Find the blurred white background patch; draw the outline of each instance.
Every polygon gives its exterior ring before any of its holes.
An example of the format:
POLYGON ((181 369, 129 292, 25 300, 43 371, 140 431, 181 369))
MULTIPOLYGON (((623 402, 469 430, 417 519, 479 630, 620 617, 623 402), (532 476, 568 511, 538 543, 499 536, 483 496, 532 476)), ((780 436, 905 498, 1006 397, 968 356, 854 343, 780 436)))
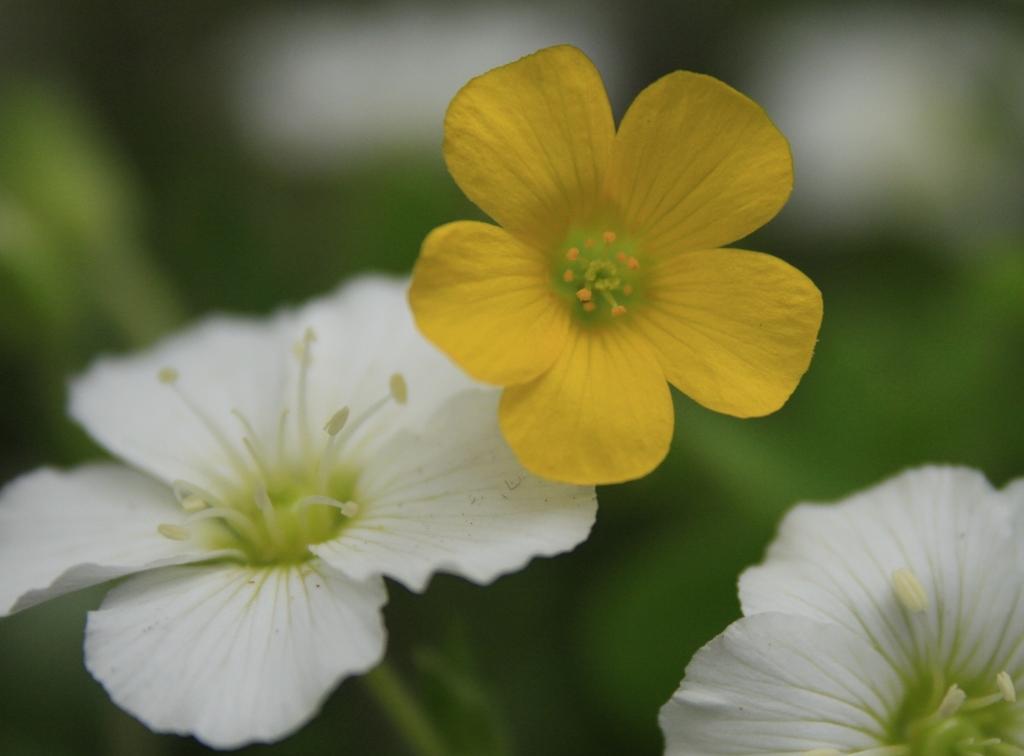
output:
POLYGON ((469 79, 549 45, 572 43, 589 55, 601 71, 614 102, 624 80, 623 55, 608 32, 610 20, 598 4, 521 4, 425 5, 409 4, 368 5, 362 8, 311 6, 265 12, 253 17, 232 32, 227 39, 232 107, 243 137, 260 159, 290 172, 324 172, 392 150, 433 149, 440 161, 443 117, 449 101, 469 79))
POLYGON ((976 249, 1024 228, 1024 31, 993 15, 960 11, 877 7, 872 9, 804 10, 763 26, 751 35, 747 71, 740 87, 764 106, 793 146, 796 176, 794 194, 779 221, 798 224, 802 230, 828 234, 868 232, 890 229, 931 237, 947 248, 976 249))

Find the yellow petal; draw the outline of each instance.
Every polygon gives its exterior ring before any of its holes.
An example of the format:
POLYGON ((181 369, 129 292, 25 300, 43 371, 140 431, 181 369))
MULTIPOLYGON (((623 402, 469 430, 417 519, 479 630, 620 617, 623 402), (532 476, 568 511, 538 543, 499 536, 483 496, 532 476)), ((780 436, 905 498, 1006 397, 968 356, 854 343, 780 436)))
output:
POLYGON ((505 387, 498 412, 503 433, 522 464, 530 471, 545 478, 577 484, 609 484, 642 477, 656 467, 667 454, 673 431, 673 408, 668 385, 649 347, 628 328, 613 327, 571 328, 564 350, 551 369, 529 384, 505 387))
POLYGON ((686 253, 661 260, 648 270, 645 305, 632 310, 635 326, 649 339, 669 381, 696 401, 711 409, 740 417, 761 416, 775 411, 785 403, 809 365, 822 317, 821 293, 803 273, 771 255, 735 249, 719 249, 686 253))
POLYGON ((664 250, 698 250, 719 247, 742 238, 771 219, 786 202, 792 187, 792 160, 788 143, 758 104, 714 78, 688 72, 672 72, 642 91, 626 113, 617 135, 607 176, 606 192, 618 206, 628 228, 647 253, 656 256, 664 250))
POLYGON ((597 70, 585 55, 571 46, 547 48, 471 80, 452 100, 445 119, 444 154, 451 174, 469 198, 505 228, 528 243, 543 249, 563 239, 570 222, 592 219, 614 135, 614 123, 608 99, 597 70))
POLYGON ((427 236, 416 264, 408 297, 419 330, 474 378, 494 384, 520 383, 533 379, 552 364, 565 344, 570 315, 563 301, 557 298, 550 287, 551 272, 541 255, 496 226, 464 220, 439 227, 427 236))

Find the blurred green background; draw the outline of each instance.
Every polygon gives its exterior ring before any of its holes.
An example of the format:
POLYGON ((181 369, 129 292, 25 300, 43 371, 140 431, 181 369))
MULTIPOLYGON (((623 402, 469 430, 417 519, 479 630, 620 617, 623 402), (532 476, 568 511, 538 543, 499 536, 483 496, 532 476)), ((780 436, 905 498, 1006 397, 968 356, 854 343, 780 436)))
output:
MULTIPOLYGON (((676 393, 677 429, 669 459, 646 480, 599 490, 601 509, 592 537, 572 554, 538 562, 485 588, 440 575, 422 597, 391 584, 389 657, 424 702, 458 754, 659 754, 658 709, 674 690, 692 653, 738 616, 735 581, 742 568, 758 560, 782 512, 797 501, 836 499, 909 466, 930 462, 975 465, 999 485, 1024 473, 1024 9, 1020 2, 908 3, 656 0, 596 3, 445 3, 150 0, 0 0, 0 483, 41 464, 69 465, 104 454, 64 416, 65 381, 100 353, 135 348, 206 312, 264 313, 326 291, 363 269, 408 273, 424 235, 438 223, 481 216, 448 177, 440 156, 440 121, 447 101, 467 78, 551 43, 574 42, 595 58, 619 115, 644 85, 680 67, 716 75, 761 102, 794 144, 797 182, 792 201, 776 220, 739 245, 776 254, 810 275, 824 294, 825 317, 812 366, 789 403, 772 417, 745 421, 714 415, 676 393)), ((103 597, 99 590, 76 594, 0 621, 0 755, 176 756, 207 751, 192 739, 153 735, 115 708, 82 667, 84 613, 103 597)), ((244 750, 255 754, 401 754, 409 752, 361 681, 346 680, 311 724, 283 743, 244 750)))

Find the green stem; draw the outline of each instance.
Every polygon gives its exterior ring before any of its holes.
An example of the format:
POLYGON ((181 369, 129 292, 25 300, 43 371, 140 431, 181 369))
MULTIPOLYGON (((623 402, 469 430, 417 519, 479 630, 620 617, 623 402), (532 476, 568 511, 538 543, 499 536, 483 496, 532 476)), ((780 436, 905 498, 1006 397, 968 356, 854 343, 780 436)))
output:
POLYGON ((444 756, 447 752, 441 737, 418 701, 388 662, 384 661, 369 673, 362 678, 383 710, 387 713, 413 751, 421 756, 444 756))

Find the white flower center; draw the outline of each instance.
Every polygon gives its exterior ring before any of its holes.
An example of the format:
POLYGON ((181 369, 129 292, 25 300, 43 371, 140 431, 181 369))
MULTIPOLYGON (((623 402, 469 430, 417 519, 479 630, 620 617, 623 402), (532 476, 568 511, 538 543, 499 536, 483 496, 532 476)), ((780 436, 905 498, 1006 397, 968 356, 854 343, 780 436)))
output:
POLYGON ((865 750, 845 753, 829 747, 805 751, 801 756, 1024 756, 1024 749, 1015 744, 1024 726, 1024 719, 1018 706, 1014 678, 1006 671, 979 675, 954 669, 938 655, 936 639, 929 637, 930 626, 923 622, 929 607, 928 595, 921 581, 911 569, 903 567, 892 573, 892 589, 901 606, 908 612, 908 620, 924 633, 925 656, 914 670, 904 675, 904 697, 887 728, 887 743, 865 750))
POLYGON ((157 532, 173 541, 199 537, 207 547, 221 555, 233 555, 249 564, 282 564, 302 562, 313 557, 307 546, 333 539, 361 510, 352 497, 358 473, 340 460, 342 449, 364 423, 391 401, 404 405, 407 397, 406 383, 400 374, 391 375, 388 393, 353 418, 347 405, 328 417, 319 440, 309 428, 306 397, 308 376, 315 333, 309 328, 295 348, 300 367, 296 400, 295 424, 299 450, 298 459, 286 452, 289 408, 282 409, 273 448, 267 448, 243 413, 233 410, 245 433, 240 440, 244 453, 229 441, 229 437, 178 384, 179 372, 171 366, 158 371, 157 379, 172 388, 224 451, 231 465, 230 475, 219 469, 216 476, 221 481, 220 496, 201 486, 185 480, 174 481, 173 490, 186 516, 180 523, 159 524, 157 532))

